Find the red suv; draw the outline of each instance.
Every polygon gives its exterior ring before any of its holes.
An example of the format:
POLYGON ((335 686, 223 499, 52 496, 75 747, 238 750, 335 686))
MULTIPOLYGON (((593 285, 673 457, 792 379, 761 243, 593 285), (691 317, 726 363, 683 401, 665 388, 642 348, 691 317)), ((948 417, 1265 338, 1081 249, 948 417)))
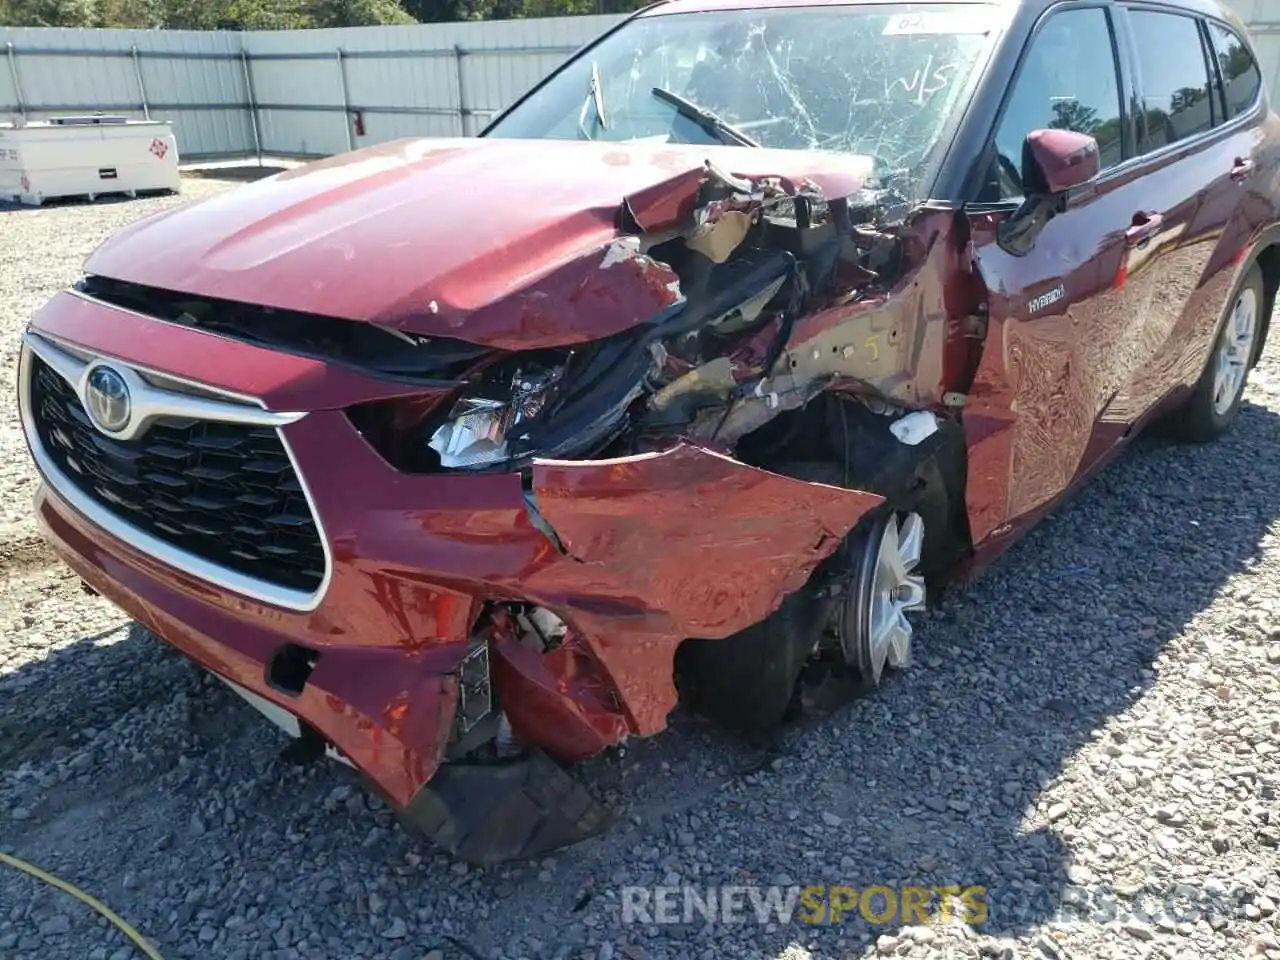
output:
POLYGON ((31 321, 20 361, 24 430, 44 481, 36 506, 45 534, 85 581, 292 731, 298 756, 330 752, 363 772, 411 823, 457 855, 480 862, 540 853, 603 828, 609 814, 561 766, 662 729, 677 700, 757 734, 793 711, 814 668, 871 686, 906 661, 926 586, 981 567, 1152 421, 1192 441, 1227 430, 1265 337, 1280 274, 1277 131, 1242 24, 1212 0, 890 4, 812 0, 675 0, 642 10, 584 49, 473 139, 400 141, 325 160, 128 227, 93 253, 77 286, 58 295, 31 321))

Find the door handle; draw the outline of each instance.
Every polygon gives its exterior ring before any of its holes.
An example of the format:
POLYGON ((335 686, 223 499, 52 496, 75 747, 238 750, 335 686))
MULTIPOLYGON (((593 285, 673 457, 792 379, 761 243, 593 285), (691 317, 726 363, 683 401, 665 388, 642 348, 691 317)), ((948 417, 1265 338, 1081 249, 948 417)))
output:
POLYGON ((1151 237, 1161 229, 1163 222, 1163 214, 1152 212, 1153 213, 1139 212, 1134 215, 1132 224, 1125 232, 1126 241, 1130 246, 1143 247, 1148 243, 1151 237))
POLYGON ((1252 174, 1255 165, 1252 159, 1238 157, 1234 161, 1230 176, 1233 181, 1240 184, 1252 174))

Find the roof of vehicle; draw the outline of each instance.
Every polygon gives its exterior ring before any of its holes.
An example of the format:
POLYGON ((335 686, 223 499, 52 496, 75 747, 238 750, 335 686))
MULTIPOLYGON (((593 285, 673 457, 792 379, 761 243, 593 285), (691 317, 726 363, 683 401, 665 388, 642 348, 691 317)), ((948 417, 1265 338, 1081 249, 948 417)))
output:
POLYGON ((781 7, 901 5, 906 2, 946 5, 971 5, 976 3, 991 6, 1015 6, 1024 0, 661 0, 640 12, 642 16, 661 15, 716 10, 761 9, 781 7))
MULTIPOLYGON (((660 0, 641 11, 639 16, 655 16, 696 12, 724 10, 761 9, 784 7, 901 5, 908 2, 914 5, 971 5, 976 3, 994 7, 1013 8, 1025 6, 1036 8, 1048 8, 1057 0, 660 0)), ((1220 19, 1240 26, 1241 22, 1231 7, 1217 0, 1150 0, 1157 4, 1177 8, 1220 19)))

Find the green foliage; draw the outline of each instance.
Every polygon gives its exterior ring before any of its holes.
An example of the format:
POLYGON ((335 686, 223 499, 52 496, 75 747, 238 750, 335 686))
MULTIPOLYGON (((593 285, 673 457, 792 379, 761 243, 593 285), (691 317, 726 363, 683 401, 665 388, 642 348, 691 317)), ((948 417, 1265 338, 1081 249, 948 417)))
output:
POLYGON ((367 26, 385 24, 404 24, 416 22, 397 0, 317 0, 308 5, 308 11, 316 26, 337 27, 367 26))
POLYGON ((86 27, 95 26, 96 0, 8 0, 4 11, 6 24, 51 27, 86 27))
POLYGON ((0 0, 0 26, 35 26, 194 29, 291 29, 540 17, 629 12, 645 4, 649 0, 0 0))

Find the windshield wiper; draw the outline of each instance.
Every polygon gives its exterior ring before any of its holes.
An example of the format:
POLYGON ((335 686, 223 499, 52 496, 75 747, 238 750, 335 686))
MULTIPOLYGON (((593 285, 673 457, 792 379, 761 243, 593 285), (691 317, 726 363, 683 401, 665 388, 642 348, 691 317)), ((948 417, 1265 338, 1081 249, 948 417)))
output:
POLYGON ((602 86, 597 62, 593 60, 591 64, 590 90, 601 129, 607 129, 607 123, 605 111, 602 86))
POLYGON ((597 61, 592 61, 590 71, 590 79, 588 95, 582 105, 579 116, 579 129, 585 139, 592 139, 585 125, 585 116, 588 105, 593 105, 595 110, 596 118, 601 129, 607 129, 607 122, 605 112, 603 93, 597 61))
POLYGON ((704 130, 719 138, 722 142, 760 148, 761 144, 714 113, 705 109, 664 87, 654 86, 651 91, 653 96, 673 106, 679 114, 690 120, 704 130))

